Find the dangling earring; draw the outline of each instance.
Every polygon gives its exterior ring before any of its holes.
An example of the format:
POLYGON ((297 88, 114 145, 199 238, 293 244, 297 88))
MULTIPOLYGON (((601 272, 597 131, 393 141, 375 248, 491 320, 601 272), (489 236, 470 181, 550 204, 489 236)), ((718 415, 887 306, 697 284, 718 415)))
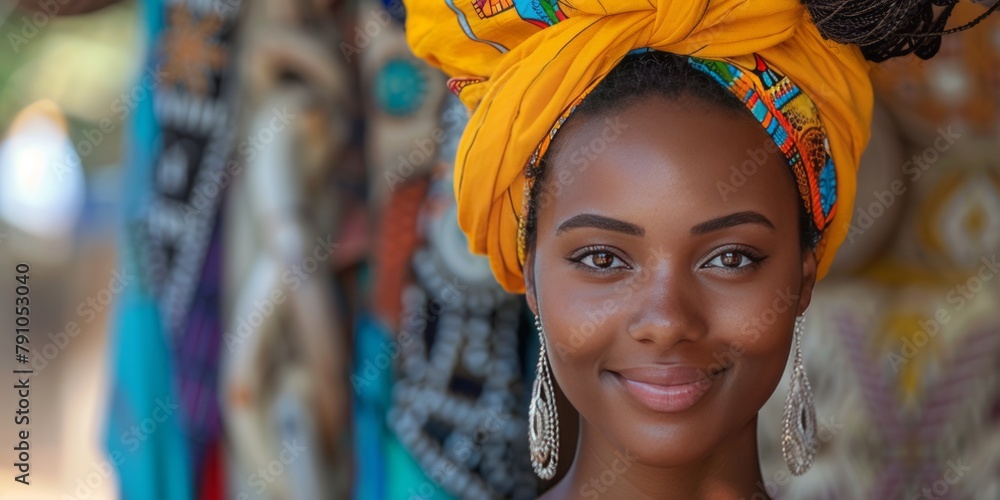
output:
POLYGON ((801 339, 804 320, 804 316, 800 315, 796 319, 794 331, 794 359, 790 385, 785 403, 782 426, 782 451, 790 472, 796 476, 804 474, 811 466, 818 447, 815 410, 811 388, 807 379, 802 359, 801 346, 801 339))
POLYGON ((536 314, 535 324, 538 331, 540 344, 540 351, 536 369, 536 377, 533 384, 531 401, 529 408, 529 446, 532 465, 535 472, 541 479, 546 480, 550 479, 554 476, 558 460, 558 444, 559 434, 557 409, 547 354, 545 335, 539 318, 536 314))

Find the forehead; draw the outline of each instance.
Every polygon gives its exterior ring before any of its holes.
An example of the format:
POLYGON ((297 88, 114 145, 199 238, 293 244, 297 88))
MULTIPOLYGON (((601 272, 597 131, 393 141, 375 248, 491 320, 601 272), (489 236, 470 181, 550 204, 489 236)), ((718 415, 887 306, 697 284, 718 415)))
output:
POLYGON ((584 211, 613 212, 626 219, 632 213, 639 217, 648 212, 698 217, 688 224, 742 210, 758 210, 774 220, 789 216, 797 230, 798 194, 787 160, 761 126, 747 113, 724 109, 689 98, 674 100, 654 96, 618 110, 570 121, 559 132, 546 175, 545 189, 555 196, 554 215, 561 219, 584 211))

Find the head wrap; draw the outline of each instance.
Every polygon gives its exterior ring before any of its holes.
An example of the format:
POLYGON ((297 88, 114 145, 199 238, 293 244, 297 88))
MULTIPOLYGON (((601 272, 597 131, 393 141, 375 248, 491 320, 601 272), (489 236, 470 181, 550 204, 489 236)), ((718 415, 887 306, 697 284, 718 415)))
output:
POLYGON ((486 254, 498 282, 509 292, 523 293, 523 221, 526 209, 526 167, 543 155, 558 126, 587 93, 629 53, 641 48, 694 56, 689 61, 739 97, 780 147, 796 174, 803 202, 821 236, 815 247, 819 279, 824 276, 849 229, 859 161, 869 137, 873 99, 867 63, 857 47, 824 40, 799 0, 577 0, 561 3, 554 0, 425 0, 407 3, 407 38, 414 53, 453 77, 448 84, 472 112, 455 159, 455 184, 459 223, 474 253, 486 254))

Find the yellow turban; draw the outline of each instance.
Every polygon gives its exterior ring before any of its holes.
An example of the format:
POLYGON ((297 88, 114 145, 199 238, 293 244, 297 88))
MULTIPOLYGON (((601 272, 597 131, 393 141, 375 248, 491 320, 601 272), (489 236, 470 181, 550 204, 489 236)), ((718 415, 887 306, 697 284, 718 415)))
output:
POLYGON ((523 264, 518 255, 518 228, 525 209, 525 167, 553 129, 553 125, 631 50, 645 48, 727 62, 752 69, 755 53, 800 88, 813 101, 826 132, 836 174, 836 205, 817 245, 818 278, 823 278, 848 231, 855 196, 857 167, 869 137, 873 98, 867 63, 857 47, 823 40, 800 0, 577 0, 561 3, 551 0, 406 0, 406 36, 414 53, 453 77, 449 84, 472 113, 456 154, 455 181, 459 225, 469 239, 471 252, 487 255, 498 282, 510 293, 524 293, 523 264))

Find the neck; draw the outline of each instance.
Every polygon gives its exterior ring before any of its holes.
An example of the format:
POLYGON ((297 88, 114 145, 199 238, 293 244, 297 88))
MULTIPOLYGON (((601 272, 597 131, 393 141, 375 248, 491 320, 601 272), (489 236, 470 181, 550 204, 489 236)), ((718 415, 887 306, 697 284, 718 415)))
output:
POLYGON ((670 499, 713 498, 725 499, 754 498, 768 498, 763 488, 757 449, 756 434, 757 416, 700 461, 668 468, 641 464, 635 461, 635 455, 625 450, 618 450, 585 420, 581 420, 580 438, 574 462, 563 479, 543 497, 548 499, 569 498, 597 499, 601 498, 670 499))

